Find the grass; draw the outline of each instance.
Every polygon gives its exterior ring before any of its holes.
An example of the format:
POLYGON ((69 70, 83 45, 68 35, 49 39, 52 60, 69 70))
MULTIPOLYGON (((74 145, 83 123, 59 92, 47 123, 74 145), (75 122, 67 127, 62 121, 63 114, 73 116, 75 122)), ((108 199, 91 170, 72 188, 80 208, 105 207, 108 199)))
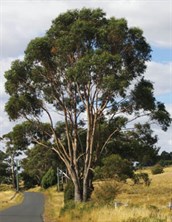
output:
POLYGON ((3 210, 10 207, 21 203, 23 199, 23 197, 22 193, 17 193, 16 195, 15 189, 14 191, 11 187, 4 185, 0 185, 0 210, 3 210))
POLYGON ((45 202, 44 221, 47 222, 56 222, 58 217, 59 217, 61 208, 62 208, 64 204, 63 201, 63 193, 61 192, 57 192, 57 187, 55 186, 50 188, 45 191, 44 190, 45 198, 45 202))
MULTIPOLYGON (((141 172, 145 172, 148 173, 151 179, 151 185, 148 187, 142 184, 134 185, 134 187, 130 180, 126 183, 121 185, 122 192, 118 194, 117 199, 121 202, 128 205, 127 207, 122 206, 118 208, 114 208, 113 206, 99 206, 93 205, 92 201, 84 204, 83 203, 75 205, 73 203, 66 208, 66 210, 60 210, 64 207, 63 198, 63 193, 56 190, 56 186, 50 188, 46 190, 43 190, 39 187, 29 190, 33 192, 43 192, 45 196, 45 204, 44 221, 47 222, 115 222, 172 222, 172 212, 167 207, 168 203, 172 197, 172 167, 168 167, 164 169, 164 173, 155 175, 151 175, 151 169, 142 170, 141 172)), ((11 198, 15 193, 15 191, 6 187, 3 187, 0 192, 0 210, 4 209, 22 202, 22 194, 17 194, 15 198, 11 199, 11 198)), ((98 182, 94 184, 97 186, 98 182)))
POLYGON ((167 211, 167 207, 168 203, 172 197, 172 167, 169 167, 164 169, 164 173, 155 175, 151 175, 150 170, 150 169, 146 171, 149 175, 151 179, 151 185, 148 187, 144 185, 137 185, 133 186, 126 184, 123 188, 125 192, 119 194, 118 198, 122 201, 126 202, 130 204, 135 204, 141 206, 147 206, 151 205, 156 206, 159 210, 166 209, 167 211))
POLYGON ((167 207, 168 203, 172 197, 172 166, 164 169, 164 174, 151 175, 151 169, 142 170, 141 172, 147 172, 152 180, 149 188, 142 184, 132 186, 131 180, 125 184, 121 184, 122 191, 117 197, 118 200, 123 203, 129 205, 126 207, 122 206, 116 209, 112 206, 94 206, 91 202, 84 204, 77 204, 74 208, 74 204, 65 211, 59 217, 60 211, 63 205, 63 193, 56 192, 56 187, 50 188, 45 192, 46 198, 45 214, 44 216, 45 222, 106 222, 172 222, 172 212, 167 207))

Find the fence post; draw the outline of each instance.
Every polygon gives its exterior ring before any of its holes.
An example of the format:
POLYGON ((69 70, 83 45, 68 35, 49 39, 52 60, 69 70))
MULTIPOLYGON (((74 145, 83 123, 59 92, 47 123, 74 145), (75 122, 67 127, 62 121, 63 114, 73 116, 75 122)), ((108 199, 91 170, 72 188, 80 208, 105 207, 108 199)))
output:
POLYGON ((16 162, 16 191, 19 192, 19 179, 18 170, 19 164, 17 159, 16 162))
POLYGON ((172 198, 169 203, 169 209, 172 210, 172 198))
POLYGON ((59 193, 60 189, 60 180, 59 175, 60 177, 59 172, 59 168, 57 166, 57 189, 59 193))

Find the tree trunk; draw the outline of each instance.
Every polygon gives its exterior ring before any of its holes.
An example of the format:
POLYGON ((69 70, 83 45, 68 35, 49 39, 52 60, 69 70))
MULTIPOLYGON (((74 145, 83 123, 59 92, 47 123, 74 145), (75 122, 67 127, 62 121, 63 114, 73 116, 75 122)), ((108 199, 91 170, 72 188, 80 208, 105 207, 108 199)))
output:
POLYGON ((13 155, 11 158, 11 171, 12 183, 14 190, 16 187, 16 182, 15 172, 15 168, 14 164, 15 166, 13 155))
POLYGON ((87 180, 84 180, 83 185, 83 202, 86 202, 88 198, 88 185, 87 180))
POLYGON ((69 167, 68 165, 68 172, 73 183, 74 187, 74 201, 77 202, 81 202, 82 200, 82 195, 81 188, 82 190, 80 179, 75 170, 73 167, 69 167))
POLYGON ((81 188, 77 182, 78 181, 74 181, 74 201, 77 202, 81 202, 82 200, 81 192, 81 188))
POLYGON ((88 201, 91 196, 91 194, 94 189, 92 181, 93 181, 93 173, 90 171, 89 170, 88 176, 84 179, 83 184, 83 202, 84 202, 88 201))

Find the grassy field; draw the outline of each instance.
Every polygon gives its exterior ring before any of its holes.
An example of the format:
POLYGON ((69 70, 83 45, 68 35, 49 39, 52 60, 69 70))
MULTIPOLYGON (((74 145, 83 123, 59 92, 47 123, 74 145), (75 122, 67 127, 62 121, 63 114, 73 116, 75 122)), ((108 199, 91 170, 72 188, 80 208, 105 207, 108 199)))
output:
POLYGON ((23 199, 23 195, 20 193, 15 194, 17 193, 9 187, 6 186, 6 189, 3 185, 3 189, 2 186, 0 186, 0 210, 2 210, 17 204, 21 203, 23 199))
POLYGON ((164 173, 156 175, 151 175, 150 170, 147 170, 150 176, 151 180, 151 185, 148 187, 142 184, 136 185, 133 186, 130 182, 125 184, 121 184, 122 192, 117 196, 117 200, 123 203, 128 206, 122 206, 118 208, 115 208, 111 206, 93 207, 91 202, 84 204, 79 204, 74 208, 72 208, 60 215, 60 210, 63 206, 63 193, 56 192, 56 187, 48 189, 45 193, 46 197, 45 216, 44 214, 45 222, 72 222, 70 221, 79 222, 172 222, 172 210, 170 211, 167 206, 169 202, 172 197, 172 167, 164 168, 164 173))

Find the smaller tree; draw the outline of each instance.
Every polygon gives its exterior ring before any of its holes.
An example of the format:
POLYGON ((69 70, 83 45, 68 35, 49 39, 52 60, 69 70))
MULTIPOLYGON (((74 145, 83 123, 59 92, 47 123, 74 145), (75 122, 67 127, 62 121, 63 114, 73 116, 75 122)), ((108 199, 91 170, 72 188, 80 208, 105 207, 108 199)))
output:
POLYGON ((160 156, 160 159, 163 160, 172 160, 172 152, 169 153, 165 151, 163 151, 160 156))
POLYGON ((15 126, 12 131, 7 134, 3 135, 3 140, 5 143, 6 162, 7 163, 9 168, 10 168, 10 175, 12 182, 13 187, 16 188, 16 168, 16 162, 17 158, 21 155, 26 147, 26 143, 25 142, 23 142, 27 140, 24 138, 21 139, 22 135, 18 130, 18 126, 15 126))
POLYGON ((56 173, 53 169, 52 166, 46 173, 43 177, 41 183, 42 187, 45 189, 46 189, 54 185, 55 183, 56 185, 57 180, 56 173))
POLYGON ((109 154, 112 153, 119 154, 123 159, 127 159, 131 161, 137 161, 142 165, 152 165, 156 163, 158 159, 158 153, 160 148, 158 147, 157 146, 158 137, 155 135, 153 135, 153 131, 149 123, 140 124, 139 122, 139 124, 135 124, 132 130, 133 131, 127 131, 121 132, 117 134, 115 139, 109 144, 108 150, 109 154))
POLYGON ((126 180, 127 178, 131 178, 133 175, 133 171, 134 169, 132 163, 125 159, 123 159, 118 155, 113 154, 107 157, 102 160, 102 164, 103 165, 96 167, 95 172, 95 177, 98 179, 102 179, 111 178, 119 180, 126 180))
POLYGON ((57 166, 63 168, 62 163, 58 157, 53 151, 53 150, 45 148, 40 145, 36 145, 32 148, 27 150, 26 153, 27 157, 23 159, 21 164, 24 170, 24 178, 23 178, 26 185, 27 185, 29 177, 32 182, 34 182, 33 184, 41 185, 42 178, 43 178, 47 171, 51 168, 56 172, 57 166))
POLYGON ((6 161, 7 156, 4 152, 0 150, 0 184, 3 183, 10 183, 10 179, 9 181, 10 175, 9 166, 7 162, 6 161))

